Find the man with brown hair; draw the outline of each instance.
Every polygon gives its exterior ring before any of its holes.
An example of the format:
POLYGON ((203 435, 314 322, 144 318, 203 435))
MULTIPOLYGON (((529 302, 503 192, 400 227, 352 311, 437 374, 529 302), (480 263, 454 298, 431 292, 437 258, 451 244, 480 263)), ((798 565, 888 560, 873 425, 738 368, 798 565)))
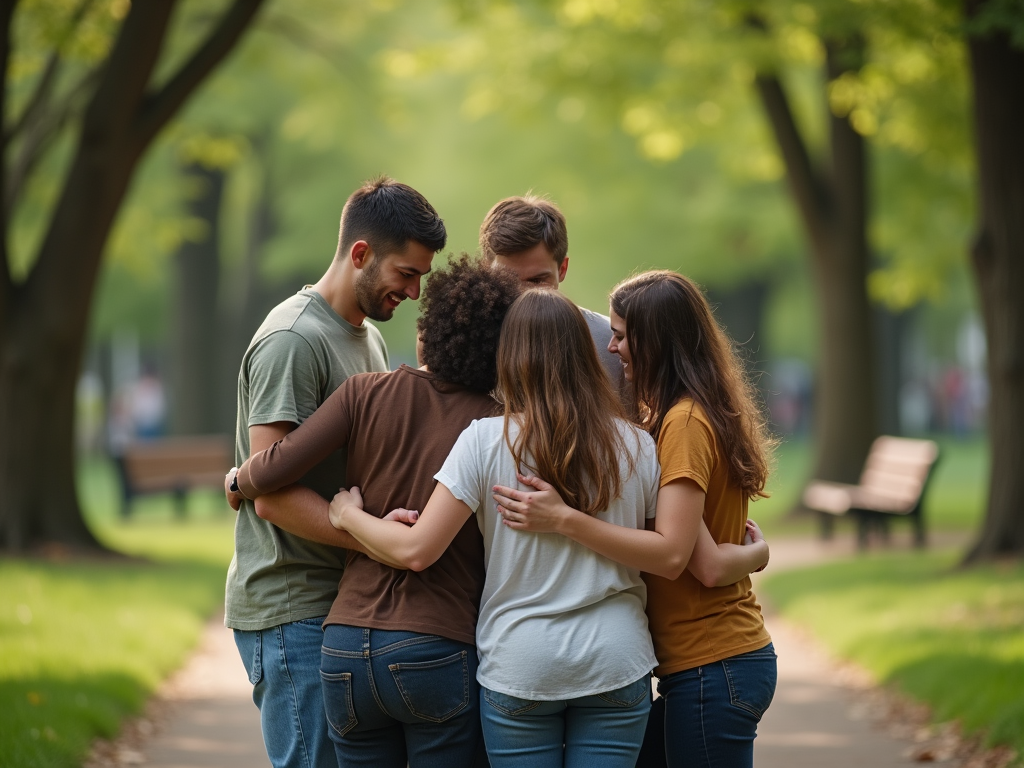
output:
MULTIPOLYGON (((382 176, 364 184, 350 196, 343 209, 337 250, 323 277, 275 307, 255 334, 243 358, 239 378, 235 451, 237 464, 275 443, 307 419, 341 383, 354 374, 389 370, 387 351, 379 330, 365 320, 388 321, 401 301, 419 297, 421 276, 430 271, 433 255, 444 247, 447 235, 443 222, 425 197, 410 187, 382 176)), ((237 478, 233 470, 226 479, 227 499, 238 512, 235 529, 235 552, 227 576, 225 625, 231 628, 253 689, 253 699, 260 709, 265 745, 273 768, 338 768, 324 709, 320 668, 323 621, 332 606, 349 548, 359 548, 358 542, 329 525, 328 500, 345 484, 346 454, 337 450, 292 486, 254 502, 237 495, 237 478)))
MULTIPOLYGON (((516 272, 526 287, 547 287, 557 290, 564 279, 569 265, 567 228, 565 218, 557 205, 545 198, 529 194, 507 198, 494 205, 485 217, 480 229, 480 251, 485 260, 508 268, 516 272)), ((600 359, 617 391, 621 391, 624 379, 620 360, 607 349, 611 338, 610 321, 608 317, 580 307, 589 327, 600 359)))

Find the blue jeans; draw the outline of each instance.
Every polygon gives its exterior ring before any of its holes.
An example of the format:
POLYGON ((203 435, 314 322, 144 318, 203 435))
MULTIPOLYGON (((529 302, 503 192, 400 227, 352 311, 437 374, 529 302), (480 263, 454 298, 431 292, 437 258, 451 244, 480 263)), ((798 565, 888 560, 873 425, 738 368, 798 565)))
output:
POLYGON ((319 675, 320 650, 323 637, 322 617, 303 620, 257 631, 234 630, 234 638, 253 689, 253 700, 260 710, 263 735, 269 759, 274 768, 338 768, 338 762, 328 736, 319 675))
POLYGON ((532 701, 481 688, 481 716, 488 757, 493 768, 528 765, 532 768, 616 768, 633 768, 639 752, 651 704, 651 675, 647 675, 621 688, 594 695, 558 701, 532 701))
POLYGON ((477 655, 475 646, 436 636, 404 631, 390 631, 331 624, 325 629, 321 661, 322 690, 330 733, 340 765, 393 768, 471 768, 476 765, 486 765, 481 734, 476 679, 477 655))
POLYGON ((753 746, 758 723, 772 701, 777 681, 777 661, 773 646, 769 644, 764 648, 666 676, 659 681, 658 690, 662 697, 654 702, 642 752, 637 764, 639 768, 753 768, 753 746))

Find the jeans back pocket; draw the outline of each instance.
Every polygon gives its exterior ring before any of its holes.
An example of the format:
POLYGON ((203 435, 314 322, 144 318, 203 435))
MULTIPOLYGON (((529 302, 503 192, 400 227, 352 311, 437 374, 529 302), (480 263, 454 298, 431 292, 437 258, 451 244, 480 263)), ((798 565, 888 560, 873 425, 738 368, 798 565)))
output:
POLYGON ((358 722, 353 702, 352 687, 352 676, 351 672, 328 673, 321 670, 322 687, 326 716, 330 727, 340 736, 344 736, 356 726, 358 722))
POLYGON ((509 717, 517 717, 528 713, 540 706, 542 702, 534 700, 530 700, 495 691, 482 687, 484 700, 496 710, 509 717))
POLYGON ((773 699, 777 681, 777 658, 774 652, 773 646, 769 644, 765 648, 725 659, 721 661, 729 689, 731 704, 745 710, 760 720, 773 699))
POLYGON ((436 660, 389 664, 388 667, 407 707, 414 716, 432 722, 443 722, 456 715, 469 705, 468 651, 461 651, 450 656, 436 660))
POLYGON ((646 674, 641 678, 622 687, 598 694, 600 698, 615 706, 629 708, 638 705, 643 699, 652 697, 651 686, 651 674, 646 674))

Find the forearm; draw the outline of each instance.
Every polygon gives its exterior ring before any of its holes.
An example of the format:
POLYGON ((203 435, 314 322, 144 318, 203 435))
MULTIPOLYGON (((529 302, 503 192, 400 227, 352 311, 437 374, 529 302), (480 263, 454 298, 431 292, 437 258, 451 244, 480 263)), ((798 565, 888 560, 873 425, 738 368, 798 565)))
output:
POLYGON ((343 518, 345 530, 357 544, 360 550, 377 560, 389 564, 395 563, 394 567, 420 571, 432 564, 437 558, 431 558, 424 541, 411 527, 401 523, 375 517, 358 508, 351 507, 346 510, 343 518))
POLYGON ((661 533, 655 530, 639 530, 612 524, 567 507, 564 521, 558 528, 559 533, 608 558, 626 566, 674 580, 684 571, 693 547, 693 541, 676 545, 661 533))
POLYGON ((745 545, 739 545, 728 543, 716 544, 703 525, 687 569, 705 586, 711 587, 727 586, 743 579, 766 563, 768 559, 768 545, 763 540, 745 545))
POLYGON ((334 528, 329 521, 329 502, 311 489, 301 486, 291 486, 280 491, 261 496, 254 502, 259 516, 283 530, 314 542, 362 552, 392 567, 403 568, 400 564, 380 558, 361 545, 359 541, 347 532, 334 528))

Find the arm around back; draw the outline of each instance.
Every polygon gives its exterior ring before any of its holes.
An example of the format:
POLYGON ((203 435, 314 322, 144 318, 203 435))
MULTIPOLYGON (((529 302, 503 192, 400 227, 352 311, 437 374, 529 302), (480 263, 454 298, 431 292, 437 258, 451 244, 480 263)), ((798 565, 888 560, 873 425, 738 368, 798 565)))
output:
POLYGON ((451 543, 472 512, 468 505, 454 496, 444 484, 439 482, 414 526, 410 527, 398 522, 378 518, 363 511, 357 489, 339 493, 331 504, 330 521, 335 527, 345 530, 361 544, 365 552, 376 559, 386 562, 393 562, 414 571, 422 571, 437 561, 451 543))

